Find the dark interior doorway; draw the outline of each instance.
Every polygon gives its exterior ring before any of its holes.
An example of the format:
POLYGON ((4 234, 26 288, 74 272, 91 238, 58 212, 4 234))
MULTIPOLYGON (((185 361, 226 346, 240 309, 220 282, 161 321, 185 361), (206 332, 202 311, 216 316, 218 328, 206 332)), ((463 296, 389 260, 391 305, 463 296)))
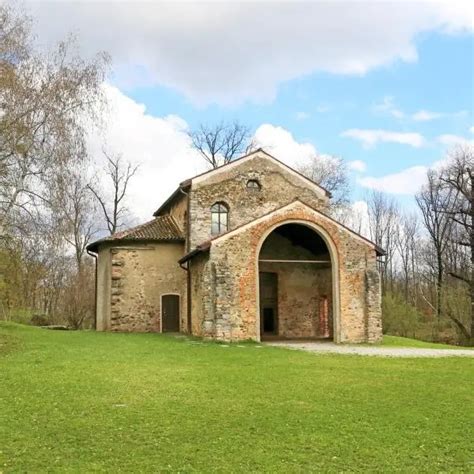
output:
POLYGON ((333 316, 332 312, 333 298, 332 292, 333 282, 333 273, 331 257, 328 246, 320 234, 308 226, 296 223, 286 223, 276 228, 267 236, 260 249, 258 265, 259 270, 260 340, 287 339, 333 339, 333 316))
POLYGON ((179 332, 179 295, 169 294, 171 295, 162 295, 162 332, 179 332))
POLYGON ((262 335, 278 335, 278 278, 277 273, 267 272, 260 272, 259 276, 260 278, 260 320, 261 326, 260 330, 262 335))

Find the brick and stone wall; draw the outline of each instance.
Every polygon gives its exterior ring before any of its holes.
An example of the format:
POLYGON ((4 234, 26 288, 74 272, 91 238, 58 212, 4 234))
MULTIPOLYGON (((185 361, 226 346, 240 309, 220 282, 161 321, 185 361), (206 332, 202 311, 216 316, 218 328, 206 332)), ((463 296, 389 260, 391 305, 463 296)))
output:
MULTIPOLYGON (((278 336, 293 338, 325 337, 323 330, 319 325, 322 299, 327 298, 329 311, 328 316, 330 329, 332 329, 332 283, 330 268, 318 268, 312 264, 290 263, 270 263, 266 262, 259 265, 260 272, 275 272, 278 276, 278 336)), ((328 336, 333 336, 331 330, 328 336)))
POLYGON ((227 167, 214 176, 207 177, 204 181, 193 180, 192 188, 190 192, 190 249, 194 248, 211 237, 211 218, 210 207, 217 202, 225 202, 229 209, 229 230, 238 227, 293 201, 298 197, 316 209, 326 209, 328 204, 328 198, 322 191, 318 191, 301 177, 295 176, 270 159, 263 156, 254 158, 232 167, 227 167), (247 190, 247 182, 250 178, 258 180, 261 186, 260 190, 247 190))
POLYGON ((177 262, 183 254, 183 244, 173 243, 130 243, 119 245, 106 244, 99 251, 98 283, 102 288, 97 295, 101 295, 97 305, 97 329, 102 330, 140 332, 161 332, 161 295, 166 294, 180 294, 180 324, 181 330, 186 331, 186 272, 180 268, 177 262))
POLYGON ((197 283, 193 293, 193 299, 198 298, 208 302, 210 310, 202 312, 201 320, 192 323, 207 329, 201 333, 206 336, 225 340, 260 339, 260 330, 258 310, 258 271, 256 263, 262 238, 275 227, 290 222, 304 222, 324 231, 331 244, 331 254, 334 259, 332 290, 332 302, 334 326, 334 339, 338 342, 375 342, 381 339, 381 308, 379 279, 376 264, 376 252, 372 245, 300 202, 297 202, 213 241, 209 254, 204 259, 198 271, 207 273, 197 280, 192 266, 192 277, 197 283), (205 313, 209 319, 204 320, 205 313))

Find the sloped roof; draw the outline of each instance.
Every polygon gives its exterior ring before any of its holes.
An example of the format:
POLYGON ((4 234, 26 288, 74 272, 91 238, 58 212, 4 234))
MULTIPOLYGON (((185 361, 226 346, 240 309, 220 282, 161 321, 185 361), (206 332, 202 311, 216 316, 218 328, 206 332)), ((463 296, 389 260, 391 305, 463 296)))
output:
POLYGON ((95 252, 98 248, 100 244, 107 242, 120 241, 184 241, 184 235, 173 217, 169 215, 164 215, 155 218, 152 220, 140 225, 114 234, 96 241, 87 246, 87 250, 95 252))

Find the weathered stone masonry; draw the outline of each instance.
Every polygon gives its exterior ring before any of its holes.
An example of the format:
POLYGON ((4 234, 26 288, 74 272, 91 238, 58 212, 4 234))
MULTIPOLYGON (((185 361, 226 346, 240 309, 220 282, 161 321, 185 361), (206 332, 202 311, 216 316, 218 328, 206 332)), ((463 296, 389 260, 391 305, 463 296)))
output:
MULTIPOLYGON (((215 289, 216 297, 213 310, 214 317, 213 326, 206 320, 204 336, 228 340, 251 339, 260 340, 260 331, 258 321, 258 273, 256 263, 262 238, 270 229, 288 222, 297 222, 323 229, 331 239, 332 245, 336 250, 334 271, 336 279, 333 283, 336 328, 334 336, 337 342, 375 342, 381 338, 380 294, 376 286, 367 292, 367 280, 377 274, 375 249, 361 239, 357 239, 348 231, 338 226, 325 217, 301 203, 297 202, 260 220, 239 231, 217 238, 212 244, 204 271, 209 272, 213 265, 216 270, 215 289), (370 306, 366 305, 368 294, 372 302, 370 306)), ((209 299, 209 285, 201 285, 200 294, 203 299, 209 299)))
POLYGON ((238 166, 222 172, 217 176, 195 184, 190 191, 190 245, 191 249, 212 237, 210 233, 211 226, 210 207, 217 202, 224 202, 229 208, 229 229, 236 228, 297 199, 303 200, 313 207, 319 209, 327 209, 328 198, 322 189, 318 194, 302 180, 290 174, 284 172, 281 166, 263 157, 255 159, 238 166), (257 179, 261 186, 261 190, 256 192, 247 190, 246 184, 249 179, 257 179))
POLYGON ((153 244, 141 243, 129 243, 128 245, 112 246, 103 251, 101 260, 109 259, 110 274, 105 270, 102 281, 104 286, 110 285, 110 318, 105 317, 101 318, 101 326, 97 329, 116 331, 147 332, 161 332, 161 296, 165 294, 179 294, 181 303, 180 314, 180 327, 186 328, 186 296, 185 273, 176 263, 183 253, 183 244, 157 243, 153 244))
MULTIPOLYGON (((224 340, 260 339, 261 326, 259 304, 259 271, 277 274, 278 285, 277 306, 279 337, 333 337, 336 342, 377 342, 381 336, 381 313, 380 280, 376 263, 377 254, 383 254, 374 244, 326 216, 330 197, 325 190, 261 150, 222 167, 183 182, 171 196, 155 213, 152 221, 102 239, 88 246, 88 250, 98 253, 96 323, 98 330, 123 331, 162 331, 162 295, 179 295, 179 330, 203 337, 224 340), (284 233, 274 231, 288 224, 305 226, 324 239, 322 254, 308 253, 309 244, 298 245, 293 235, 288 243, 284 233), (211 207, 219 201, 228 207, 228 230, 219 236, 211 236, 211 207), (248 180, 256 180, 259 185, 256 189, 248 189, 248 180), (259 263, 260 250, 264 242, 263 261, 259 263), (318 265, 298 261, 315 259, 318 265)), ((175 296, 166 298, 169 313, 175 314, 175 296)), ((173 325, 168 325, 168 330, 175 330, 173 325)))

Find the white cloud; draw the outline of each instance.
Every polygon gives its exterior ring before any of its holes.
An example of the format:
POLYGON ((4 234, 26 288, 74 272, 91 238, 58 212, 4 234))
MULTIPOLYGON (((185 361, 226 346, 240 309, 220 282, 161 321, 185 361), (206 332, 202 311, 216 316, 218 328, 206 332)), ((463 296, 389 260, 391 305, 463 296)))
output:
POLYGON ((393 194, 401 194, 412 195, 419 191, 420 188, 425 181, 428 168, 424 166, 415 166, 403 170, 399 172, 379 177, 364 177, 358 179, 358 183, 363 187, 393 194))
POLYGON ((263 124, 255 130, 254 139, 257 145, 263 148, 278 159, 286 163, 291 166, 295 166, 313 156, 317 154, 316 148, 310 143, 298 143, 289 131, 282 127, 269 124, 263 124))
MULTIPOLYGON (((187 123, 181 118, 177 116, 156 117, 147 112, 146 107, 123 94, 118 88, 106 84, 104 88, 109 105, 109 111, 104 119, 105 125, 101 130, 93 129, 88 138, 89 152, 99 167, 103 162, 102 149, 104 145, 108 152, 121 153, 126 160, 140 165, 139 171, 130 182, 128 204, 131 213, 141 221, 148 220, 161 203, 174 191, 180 182, 207 169, 203 160, 191 147, 187 132, 187 123)), ((291 166, 295 166, 318 153, 311 143, 299 143, 287 129, 269 124, 262 124, 256 131, 254 137, 258 145, 263 147, 270 153, 291 166)), ((317 155, 322 159, 331 159, 328 155, 317 155)))
POLYGON ((405 114, 398 108, 396 106, 394 102, 394 98, 391 96, 385 96, 381 102, 374 105, 373 108, 374 112, 380 113, 387 114, 399 119, 404 118, 405 114))
POLYGON ((177 186, 179 182, 192 176, 205 169, 204 163, 191 148, 186 131, 187 123, 178 116, 157 117, 148 113, 144 105, 138 103, 126 96, 116 88, 105 84, 105 93, 109 103, 109 111, 104 119, 105 125, 101 130, 94 129, 89 136, 89 150, 91 155, 99 165, 103 161, 102 148, 104 144, 109 153, 122 153, 124 159, 140 166, 138 173, 130 180, 128 206, 132 214, 142 221, 150 219, 157 208, 177 186))
POLYGON ((423 136, 419 133, 399 132, 395 132, 386 130, 374 129, 350 129, 341 133, 341 136, 352 138, 361 142, 365 148, 372 148, 380 142, 387 142, 403 144, 418 148, 424 145, 425 141, 423 136))
POLYGON ((331 108, 330 107, 329 105, 321 104, 317 106, 316 111, 319 113, 324 113, 329 112, 331 108))
POLYGON ((30 1, 28 5, 36 19, 36 28, 42 45, 58 41, 71 31, 77 34, 82 54, 92 54, 99 49, 110 52, 114 61, 117 84, 133 87, 142 84, 158 84, 178 91, 197 104, 219 103, 234 104, 249 100, 259 102, 273 100, 280 83, 320 71, 338 74, 363 74, 375 68, 399 61, 412 62, 418 60, 415 39, 420 33, 435 30, 448 34, 472 30, 472 2, 455 0, 447 2, 361 2, 353 1, 317 2, 183 2, 166 3, 158 2, 40 2, 30 1))
MULTIPOLYGON (((91 130, 88 139, 88 149, 98 167, 105 161, 101 150, 105 147, 108 153, 121 153, 128 162, 140 165, 139 171, 130 182, 128 198, 128 206, 132 214, 142 221, 150 219, 154 211, 176 188, 180 182, 207 169, 206 165, 200 156, 191 147, 187 131, 188 124, 178 116, 157 117, 148 113, 144 105, 136 102, 115 87, 105 84, 104 88, 108 103, 108 111, 104 119, 104 128, 91 130)), ((318 154, 316 148, 310 143, 297 141, 289 131, 281 127, 268 124, 263 124, 257 128, 254 136, 255 142, 282 161, 294 167, 316 154, 321 160, 332 158, 328 155, 318 154)))
POLYGON ((300 111, 302 112, 298 112, 295 114, 295 118, 298 120, 306 120, 310 118, 310 114, 306 112, 304 112, 300 111))
POLYGON ((365 162, 361 160, 356 160, 348 162, 348 167, 351 171, 352 170, 359 172, 363 172, 366 170, 367 166, 365 162))
POLYGON ((430 111, 422 109, 412 114, 403 111, 396 105, 394 97, 390 96, 385 96, 381 102, 375 104, 372 108, 373 112, 380 114, 388 115, 400 119, 410 119, 416 122, 425 122, 443 118, 455 117, 459 117, 467 115, 468 111, 464 110, 453 112, 449 112, 445 113, 430 111))
POLYGON ((424 110, 421 110, 412 115, 413 120, 418 121, 429 121, 443 117, 444 114, 439 113, 435 112, 432 112, 424 110))
POLYGON ((452 134, 443 134, 439 136, 438 135, 437 140, 438 142, 449 147, 449 146, 464 145, 470 145, 474 144, 474 140, 470 140, 464 137, 452 134))

